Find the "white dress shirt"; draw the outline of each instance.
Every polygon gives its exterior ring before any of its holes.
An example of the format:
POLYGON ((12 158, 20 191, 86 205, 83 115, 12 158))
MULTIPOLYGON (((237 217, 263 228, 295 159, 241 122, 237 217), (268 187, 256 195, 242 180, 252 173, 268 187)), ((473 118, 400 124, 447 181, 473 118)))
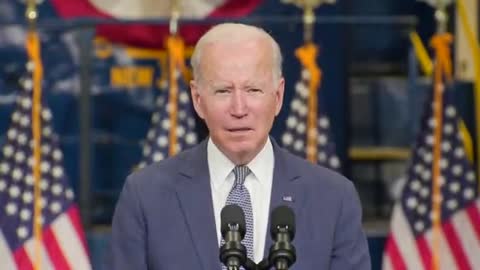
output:
MULTIPOLYGON (((267 231, 270 201, 272 185, 274 162, 273 148, 270 139, 268 138, 264 147, 251 162, 247 164, 251 172, 245 179, 245 186, 250 193, 254 223, 254 230, 253 234, 254 240, 254 259, 255 263, 259 263, 263 258, 267 231)), ((220 217, 221 211, 225 205, 229 193, 234 183, 234 176, 233 169, 236 165, 227 158, 209 138, 207 149, 207 155, 215 219, 217 235, 217 239, 220 247, 222 237, 220 229, 221 224, 220 217)))

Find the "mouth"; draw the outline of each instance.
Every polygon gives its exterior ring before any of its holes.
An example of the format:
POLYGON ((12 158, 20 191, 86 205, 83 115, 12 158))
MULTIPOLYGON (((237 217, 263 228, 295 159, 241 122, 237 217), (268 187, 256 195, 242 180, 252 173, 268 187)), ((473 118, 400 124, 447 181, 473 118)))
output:
POLYGON ((235 133, 239 133, 246 132, 254 130, 253 129, 246 127, 241 127, 237 128, 230 128, 226 130, 229 132, 235 133))

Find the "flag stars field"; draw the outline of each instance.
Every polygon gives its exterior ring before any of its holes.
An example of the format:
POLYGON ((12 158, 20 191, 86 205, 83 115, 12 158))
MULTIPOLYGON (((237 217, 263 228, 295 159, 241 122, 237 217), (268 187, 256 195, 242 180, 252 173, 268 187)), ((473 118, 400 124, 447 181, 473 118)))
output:
POLYGON ((435 183, 439 185, 440 193, 435 193, 432 188, 433 184, 433 149, 434 145, 433 134, 436 123, 433 119, 431 106, 427 106, 422 119, 421 126, 409 165, 406 187, 403 191, 401 199, 394 208, 392 223, 392 230, 388 238, 384 255, 385 269, 428 269, 432 259, 434 231, 432 229, 436 221, 440 224, 439 240, 440 264, 443 269, 479 269, 473 266, 480 266, 480 230, 477 218, 480 214, 480 202, 475 199, 476 180, 472 165, 466 157, 462 139, 459 130, 459 118, 453 103, 453 89, 443 91, 444 104, 441 108, 444 117, 441 140, 438 145, 441 149, 439 178, 435 183), (438 214, 432 211, 432 202, 439 203, 441 210, 438 214))
POLYGON ((23 269, 29 265, 33 267, 36 263, 34 234, 35 220, 39 223, 41 233, 49 236, 43 238, 39 248, 42 253, 42 264, 47 269, 65 269, 65 262, 70 269, 92 269, 86 249, 82 227, 73 192, 69 187, 69 181, 63 170, 63 155, 59 147, 58 139, 52 126, 52 114, 49 108, 44 104, 40 115, 43 120, 42 125, 40 173, 40 194, 39 198, 34 198, 33 159, 33 138, 31 124, 32 107, 31 90, 33 86, 31 80, 22 80, 25 88, 18 91, 17 102, 12 115, 5 142, 0 153, 0 250, 5 251, 0 253, 0 268, 6 264, 10 270, 23 269), (40 207, 40 212, 38 219, 34 218, 34 205, 38 200, 40 207))
MULTIPOLYGON (((286 130, 281 136, 281 143, 286 149, 299 156, 305 158, 308 156, 313 156, 318 164, 328 167, 335 170, 339 170, 341 166, 340 160, 336 154, 335 145, 330 136, 330 123, 323 107, 320 106, 315 119, 316 129, 309 129, 307 116, 309 113, 309 107, 306 105, 309 103, 310 81, 312 78, 311 73, 306 67, 302 67, 300 74, 300 80, 295 83, 295 92, 289 106, 290 110, 286 122, 286 130), (307 145, 308 138, 315 140, 315 146, 307 145)), ((302 46, 299 50, 303 48, 302 46)))
POLYGON ((153 162, 157 162, 166 158, 170 155, 170 151, 169 147, 172 143, 170 141, 170 130, 174 130, 177 141, 175 148, 176 152, 181 151, 197 144, 196 128, 188 87, 181 73, 177 66, 175 70, 169 72, 174 72, 176 80, 178 95, 177 101, 170 101, 169 96, 171 83, 167 79, 155 101, 155 108, 151 118, 151 124, 142 147, 142 153, 143 157, 138 166, 141 168, 153 162), (174 107, 176 107, 176 127, 172 127, 171 116, 172 116, 174 107), (172 102, 176 102, 174 105, 172 102))

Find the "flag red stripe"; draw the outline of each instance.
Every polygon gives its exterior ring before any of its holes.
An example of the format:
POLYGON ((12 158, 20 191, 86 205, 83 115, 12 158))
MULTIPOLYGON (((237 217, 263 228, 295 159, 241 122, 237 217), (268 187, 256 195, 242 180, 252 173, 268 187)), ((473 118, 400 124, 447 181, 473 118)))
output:
POLYGON ((209 17, 225 17, 226 14, 230 17, 238 17, 247 15, 251 13, 255 8, 259 6, 261 0, 245 0, 241 1, 235 0, 230 0, 225 2, 222 6, 218 7, 212 12, 210 13, 209 17))
POLYGON ((390 234, 387 240, 387 242, 385 248, 387 254, 390 258, 391 264, 394 270, 406 270, 407 268, 396 243, 394 238, 392 234, 390 234))
POLYGON ((78 209, 76 205, 72 205, 68 211, 66 212, 69 218, 71 223, 75 230, 78 237, 82 243, 84 251, 87 256, 89 256, 85 237, 84 233, 80 219, 80 215, 78 209))
MULTIPOLYGON (((86 0, 81 0, 71 1, 67 4, 64 3, 64 0, 51 0, 53 5, 60 16, 65 18, 74 17, 95 17, 112 18, 112 16, 108 14, 103 12, 95 7, 90 1, 86 0)), ((251 13, 261 2, 261 0, 246 0, 242 1, 234 0, 228 0, 222 5, 214 9, 208 16, 215 17, 238 17, 247 15, 251 13)))
POLYGON ((424 266, 424 269, 431 269, 431 261, 432 255, 426 239, 425 240, 425 235, 423 235, 416 238, 416 242, 420 255, 422 262, 424 266))
POLYGON ((63 255, 63 253, 51 228, 50 226, 50 228, 44 231, 43 238, 45 246, 51 261, 55 267, 55 269, 71 269, 71 268, 66 259, 63 255))
MULTIPOLYGON (((116 42, 133 46, 148 47, 159 49, 164 47, 164 42, 165 38, 169 33, 168 25, 135 24, 123 25, 114 25, 103 24, 96 27, 96 34, 102 36, 113 42, 116 42)), ((55 9, 60 16, 64 18, 80 17, 113 18, 113 16, 99 10, 87 0, 66 1, 64 0, 51 0, 55 9)), ((261 4, 261 0, 246 0, 242 1, 234 0, 228 0, 222 5, 214 9, 209 15, 209 17, 231 17, 236 18, 250 14, 255 8, 261 4)), ((209 26, 204 24, 182 24, 179 30, 182 37, 187 45, 193 45, 204 32, 208 30, 209 26)))
POLYGON ((65 0, 51 0, 51 1, 57 12, 60 16, 64 18, 79 17, 98 17, 111 18, 111 16, 98 10, 95 6, 92 5, 90 1, 84 0, 68 1, 68 4, 65 3, 65 0))
POLYGON ((13 255, 16 263, 18 267, 18 269, 25 270, 34 270, 33 265, 24 248, 22 247, 15 251, 13 255))
POLYGON ((472 226, 475 231, 477 238, 480 242, 480 215, 479 210, 477 206, 477 203, 471 203, 473 204, 466 209, 468 216, 471 221, 472 226))
POLYGON ((463 270, 464 269, 471 269, 467 260, 467 257, 464 251, 459 238, 453 226, 450 222, 447 222, 443 224, 443 231, 445 236, 447 240, 456 263, 459 269, 463 270))

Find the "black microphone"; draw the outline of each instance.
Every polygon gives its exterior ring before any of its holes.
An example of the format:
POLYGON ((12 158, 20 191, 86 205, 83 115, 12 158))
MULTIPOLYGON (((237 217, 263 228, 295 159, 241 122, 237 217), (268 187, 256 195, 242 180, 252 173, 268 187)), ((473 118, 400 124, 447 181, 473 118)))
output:
POLYGON ((244 213, 241 207, 235 204, 231 204, 224 207, 221 212, 221 233, 225 243, 220 249, 220 261, 229 269, 240 269, 240 266, 244 265, 247 259, 247 252, 245 246, 241 242, 245 236, 246 230, 245 218, 244 213))
POLYGON ((295 215, 291 208, 284 206, 280 206, 273 210, 271 217, 271 225, 270 230, 271 236, 275 242, 270 249, 269 262, 278 270, 287 270, 296 260, 296 252, 295 248, 291 243, 295 235, 295 215))

